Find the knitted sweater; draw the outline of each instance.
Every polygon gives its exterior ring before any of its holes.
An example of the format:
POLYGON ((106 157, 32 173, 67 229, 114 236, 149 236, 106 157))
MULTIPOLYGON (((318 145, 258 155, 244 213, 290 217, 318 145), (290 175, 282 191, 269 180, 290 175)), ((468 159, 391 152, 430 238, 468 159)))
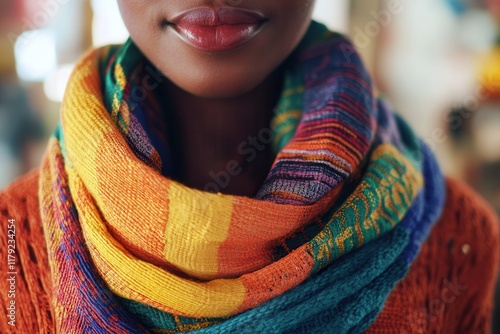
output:
MULTIPOLYGON (((400 281, 389 297, 382 312, 367 333, 489 333, 492 307, 493 292, 499 257, 499 229, 496 217, 488 205, 469 188, 459 182, 447 179, 447 200, 443 215, 436 225, 406 277, 400 281)), ((40 217, 38 195, 38 172, 34 171, 15 182, 0 195, 0 223, 4 237, 0 239, 0 252, 3 258, 2 268, 7 268, 8 236, 15 228, 15 265, 9 270, 3 269, 0 278, 0 333, 55 333, 54 313, 50 303, 51 286, 46 247, 40 217), (8 310, 11 300, 15 300, 15 326, 9 325, 8 310), (16 273, 15 282, 9 279, 13 268, 16 273), (15 292, 15 299, 9 298, 9 292, 15 292)))

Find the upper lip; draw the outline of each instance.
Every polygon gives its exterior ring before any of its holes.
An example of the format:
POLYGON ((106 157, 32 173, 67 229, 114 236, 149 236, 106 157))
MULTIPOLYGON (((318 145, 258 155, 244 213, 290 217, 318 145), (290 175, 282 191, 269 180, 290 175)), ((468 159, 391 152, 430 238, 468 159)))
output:
POLYGON ((199 7, 201 8, 196 8, 185 11, 177 15, 168 22, 178 25, 190 25, 211 26, 230 25, 251 24, 255 24, 266 20, 266 18, 259 12, 231 7, 222 7, 218 8, 206 7, 199 7))

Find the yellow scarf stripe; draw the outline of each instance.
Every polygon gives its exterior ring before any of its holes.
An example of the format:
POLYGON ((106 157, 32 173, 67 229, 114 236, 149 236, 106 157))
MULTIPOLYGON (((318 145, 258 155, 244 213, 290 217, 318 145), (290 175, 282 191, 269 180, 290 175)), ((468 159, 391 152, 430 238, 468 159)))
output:
POLYGON ((240 280, 230 280, 222 279, 201 283, 182 278, 150 263, 136 258, 121 246, 108 231, 96 206, 78 178, 72 175, 70 187, 78 193, 76 202, 85 238, 89 243, 89 250, 100 274, 115 294, 124 298, 135 300, 141 300, 166 312, 174 312, 182 315, 194 317, 216 317, 234 313, 243 302, 246 290, 240 280))

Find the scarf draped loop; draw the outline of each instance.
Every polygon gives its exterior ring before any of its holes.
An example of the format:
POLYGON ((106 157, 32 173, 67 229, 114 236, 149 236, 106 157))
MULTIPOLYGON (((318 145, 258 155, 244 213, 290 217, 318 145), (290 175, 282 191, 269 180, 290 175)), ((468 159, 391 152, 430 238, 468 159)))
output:
POLYGON ((374 321, 396 283, 403 278, 442 209, 444 200, 443 178, 432 154, 382 100, 375 98, 371 80, 352 44, 342 36, 328 31, 321 24, 313 23, 303 41, 287 62, 283 90, 272 124, 276 160, 255 198, 233 196, 191 189, 175 181, 170 174, 175 163, 170 156, 160 89, 145 89, 145 83, 165 79, 147 61, 132 41, 90 52, 76 67, 69 83, 62 108, 61 122, 50 141, 42 166, 39 193, 53 286, 53 301, 60 333, 169 333, 195 331, 206 333, 261 333, 324 332, 327 327, 338 333, 362 333, 374 321))

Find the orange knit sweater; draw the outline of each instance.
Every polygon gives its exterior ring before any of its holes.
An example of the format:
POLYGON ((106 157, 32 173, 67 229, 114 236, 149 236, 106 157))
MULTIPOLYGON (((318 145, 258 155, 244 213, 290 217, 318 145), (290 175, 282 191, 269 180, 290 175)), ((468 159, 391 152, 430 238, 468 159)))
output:
MULTIPOLYGON (((373 334, 380 333, 490 333, 493 292, 499 257, 499 226, 495 215, 485 202, 466 186, 456 181, 447 180, 447 202, 443 214, 407 275, 397 286, 389 297, 381 314, 367 332, 373 334)), ((55 333, 54 313, 51 304, 51 283, 37 195, 39 173, 35 171, 21 178, 0 194, 0 224, 3 232, 0 241, 0 252, 2 259, 0 282, 0 333, 55 333), (8 325, 7 311, 10 285, 7 264, 9 220, 15 219, 16 259, 15 303, 16 309, 15 327, 8 325)))

